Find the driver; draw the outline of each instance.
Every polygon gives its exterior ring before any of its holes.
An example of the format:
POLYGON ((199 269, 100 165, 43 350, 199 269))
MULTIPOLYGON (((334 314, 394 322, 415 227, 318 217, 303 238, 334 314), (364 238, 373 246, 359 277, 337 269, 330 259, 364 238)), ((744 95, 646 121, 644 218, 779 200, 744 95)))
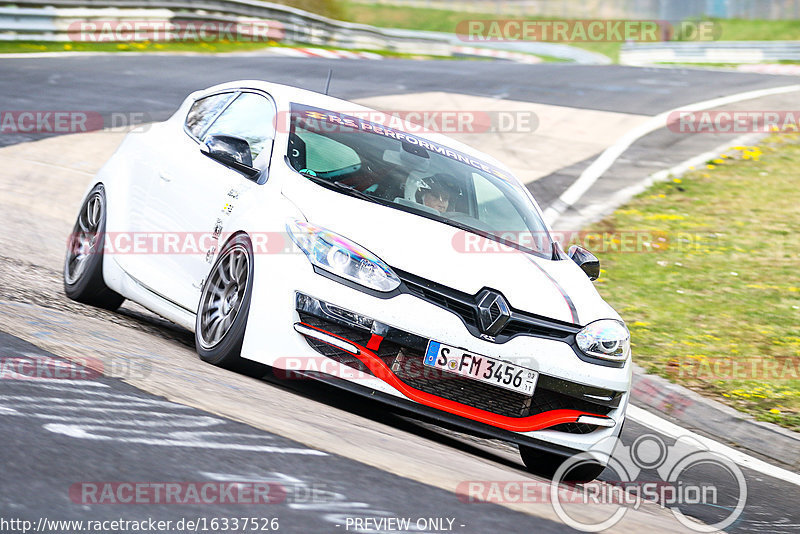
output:
POLYGON ((434 209, 441 213, 451 211, 451 205, 454 205, 459 193, 459 189, 456 184, 456 178, 449 174, 443 173, 439 173, 420 180, 418 189, 416 195, 417 202, 426 206, 434 209))

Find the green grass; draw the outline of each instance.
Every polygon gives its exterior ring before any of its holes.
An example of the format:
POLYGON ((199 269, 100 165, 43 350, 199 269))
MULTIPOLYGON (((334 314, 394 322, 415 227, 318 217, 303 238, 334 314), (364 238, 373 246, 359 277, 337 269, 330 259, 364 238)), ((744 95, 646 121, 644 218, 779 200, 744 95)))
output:
MULTIPOLYGON (((343 2, 340 7, 345 20, 383 27, 448 32, 455 32, 458 24, 467 19, 479 19, 490 20, 520 18, 531 20, 554 17, 518 17, 514 15, 499 15, 495 13, 466 13, 448 10, 425 8, 415 8, 374 4, 364 4, 352 2, 343 2)), ((704 19, 711 21, 716 25, 714 35, 716 39, 727 40, 800 40, 800 20, 769 21, 765 20, 740 20, 704 19)), ((613 62, 618 62, 622 42, 576 42, 567 44, 608 56, 613 62)))
POLYGON ((343 20, 387 28, 400 28, 454 33, 458 23, 469 18, 497 19, 497 15, 480 15, 449 10, 426 8, 418 8, 373 4, 364 4, 346 1, 341 3, 343 20))
MULTIPOLYGON (((102 43, 84 42, 16 41, 0 41, 0 53, 70 52, 160 52, 222 53, 255 51, 267 48, 287 46, 274 42, 239 42, 221 41, 205 43, 199 42, 109 42, 102 43)), ((404 58, 445 59, 471 59, 481 60, 481 58, 455 58, 451 56, 415 55, 379 50, 351 50, 375 53, 385 57, 404 58)), ((316 46, 312 48, 335 49, 332 47, 316 46)))
POLYGON ((208 53, 231 52, 257 50, 276 45, 263 42, 229 42, 225 41, 213 42, 137 42, 104 42, 100 43, 90 42, 7 41, 0 41, 0 53, 53 52, 73 51, 84 52, 200 52, 208 53))
MULTIPOLYGON (((381 27, 411 29, 454 33, 459 23, 469 19, 493 20, 515 18, 507 15, 468 13, 440 9, 424 8, 413 8, 387 5, 371 4, 363 4, 352 2, 342 2, 342 9, 344 20, 381 27)), ((615 61, 618 59, 621 43, 578 43, 574 46, 607 55, 615 61)), ((560 61, 555 58, 542 57, 546 61, 560 61)), ((540 20, 542 17, 526 17, 530 20, 540 20)))
POLYGON ((719 27, 719 39, 729 41, 740 40, 744 41, 753 40, 800 40, 800 20, 746 20, 734 19, 730 20, 716 19, 712 19, 719 27))
MULTIPOLYGON (((653 234, 650 246, 642 246, 642 252, 599 252, 603 269, 596 288, 620 312, 631 330, 635 361, 647 369, 767 421, 800 431, 800 270, 797 265, 800 248, 800 189, 797 185, 796 170, 800 164, 800 138, 794 133, 769 138, 761 147, 740 147, 730 152, 733 157, 715 160, 681 178, 655 185, 591 229, 599 232, 620 233, 644 231, 653 234), (757 367, 756 375, 744 370, 745 365, 757 367)), ((602 251, 600 239, 588 245, 602 251)))

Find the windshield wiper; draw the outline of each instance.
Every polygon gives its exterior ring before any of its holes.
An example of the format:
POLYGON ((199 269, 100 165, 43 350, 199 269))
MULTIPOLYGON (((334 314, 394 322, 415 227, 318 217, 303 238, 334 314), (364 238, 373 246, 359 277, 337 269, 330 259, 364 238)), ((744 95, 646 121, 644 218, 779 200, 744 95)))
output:
POLYGON ((322 186, 335 189, 345 194, 368 201, 373 202, 380 203, 378 199, 357 189, 354 187, 338 181, 327 180, 318 176, 306 173, 301 171, 296 171, 304 177, 322 186))
POLYGON ((372 196, 359 190, 352 186, 343 183, 338 181, 328 181, 327 183, 341 191, 354 197, 373 202, 378 202, 379 200, 372 196))

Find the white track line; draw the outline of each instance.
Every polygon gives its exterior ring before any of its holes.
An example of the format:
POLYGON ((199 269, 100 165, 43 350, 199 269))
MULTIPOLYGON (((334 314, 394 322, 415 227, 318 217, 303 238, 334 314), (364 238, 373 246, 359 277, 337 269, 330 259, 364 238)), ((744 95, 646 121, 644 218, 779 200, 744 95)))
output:
POLYGON ((577 202, 588 190, 634 142, 654 131, 667 126, 667 119, 670 114, 679 111, 700 111, 746 100, 786 93, 800 91, 800 85, 790 85, 779 87, 745 92, 678 107, 661 113, 657 115, 623 135, 619 140, 605 150, 557 200, 544 211, 544 217, 551 226, 563 212, 577 202))
POLYGON ((577 223, 571 223, 569 227, 582 228, 610 213, 617 207, 623 204, 638 194, 644 191, 655 183, 665 181, 671 177, 677 178, 681 177, 694 167, 699 168, 709 160, 718 158, 720 154, 730 151, 731 147, 753 145, 768 134, 752 133, 739 136, 708 151, 692 157, 668 169, 658 171, 631 185, 617 191, 604 202, 591 204, 582 208, 577 223))
POLYGON ((710 450, 728 458, 735 463, 743 467, 760 472, 768 476, 800 486, 800 474, 778 467, 751 456, 713 440, 690 431, 634 405, 628 405, 627 416, 634 421, 665 435, 676 439, 682 436, 688 436, 698 441, 710 450))

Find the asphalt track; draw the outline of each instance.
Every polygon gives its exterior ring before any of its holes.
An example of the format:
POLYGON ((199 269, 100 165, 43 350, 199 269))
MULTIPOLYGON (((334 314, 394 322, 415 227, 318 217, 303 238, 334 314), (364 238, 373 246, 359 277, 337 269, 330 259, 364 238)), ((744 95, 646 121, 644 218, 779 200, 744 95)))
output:
MULTIPOLYGON (((146 112, 152 120, 165 119, 190 92, 215 84, 236 79, 261 79, 322 91, 330 68, 334 70, 330 94, 347 100, 374 96, 441 91, 520 101, 651 116, 679 106, 724 95, 790 84, 786 77, 692 69, 640 68, 616 66, 583 66, 564 64, 522 65, 504 62, 386 60, 381 61, 304 59, 246 56, 201 57, 194 56, 106 56, 23 59, 0 59, 0 93, 4 109, 91 110, 107 116, 116 112, 146 112)), ((36 136, 4 136, 0 141, 2 145, 32 139, 36 136)))
MULTIPOLYGON (((162 400, 147 395, 146 380, 135 382, 144 392, 118 380, 98 377, 99 386, 0 380, 0 426, 3 446, 0 509, 3 517, 97 518, 116 517, 173 519, 183 516, 219 517, 257 513, 246 505, 235 507, 81 505, 69 499, 68 488, 79 481, 117 480, 162 481, 277 479, 291 487, 317 485, 335 502, 287 502, 257 510, 259 516, 279 515, 284 532, 344 532, 330 518, 377 517, 455 517, 461 532, 488 532, 500 525, 508 532, 563 531, 567 529, 539 510, 524 514, 507 506, 465 505, 434 482, 421 484, 426 475, 411 477, 401 469, 378 468, 354 454, 270 454, 212 446, 208 442, 320 451, 306 440, 288 441, 283 428, 265 429, 233 422, 218 414, 235 412, 235 406, 216 409, 202 398, 183 403, 206 406, 208 414, 175 405, 162 407, 167 414, 190 412, 191 418, 213 417, 218 435, 186 446, 153 443, 165 430, 145 425, 133 432, 125 429, 126 414, 105 411, 100 418, 102 440, 46 425, 64 410, 46 399, 94 399, 95 387, 138 407, 162 400)), ((481 62, 335 61, 237 57, 102 56, 98 57, 0 61, 0 95, 3 109, 93 110, 101 113, 144 112, 150 120, 164 119, 190 91, 230 79, 259 78, 311 88, 322 88, 329 66, 335 70, 331 94, 350 99, 431 91, 457 92, 486 97, 644 115, 727 94, 787 84, 786 78, 696 70, 554 65, 519 65, 481 62)), ((126 307, 121 317, 60 303, 56 273, 50 265, 27 265, 24 258, 1 256, 0 281, 10 283, 22 266, 43 281, 44 293, 0 290, 7 332, 34 340, 36 332, 69 332, 88 346, 104 335, 135 329, 137 338, 126 338, 123 350, 156 351, 162 346, 185 357, 196 379, 207 372, 204 364, 190 360, 190 337, 135 307, 126 307), (92 337, 81 331, 81 325, 94 325, 92 337), (27 311, 12 318, 20 305, 27 311)), ((467 477, 480 465, 497 469, 511 480, 529 479, 512 452, 500 444, 472 439, 411 420, 320 384, 298 383, 288 384, 265 380, 251 384, 263 396, 285 394, 300 406, 314 406, 320 420, 344 413, 340 431, 350 441, 374 427, 385 433, 386 443, 409 438, 451 463, 467 477)), ((748 504, 739 522, 726 530, 738 532, 791 532, 800 528, 798 487, 747 469, 748 504)), ((696 154, 720 142, 716 139, 668 140, 658 131, 633 148, 638 158, 663 169, 694 147, 696 154)), ((46 354, 16 338, 1 335, 2 359, 46 354)), ((723 473, 700 471, 691 476, 718 484, 729 506, 735 485, 723 473)), ((575 178, 574 168, 545 179, 552 199, 575 178)), ((76 402, 68 415, 84 425, 80 418, 99 419, 91 404, 76 402)), ((628 446, 639 436, 657 433, 629 420, 622 439, 628 446)), ((710 523, 719 518, 721 511, 696 507, 686 512, 710 523)), ((35 140, 36 136, 1 135, 0 147, 35 140)), ((234 390, 241 377, 214 370, 212 375, 234 390)), ((6 235, 14 232, 19 219, 3 216, 6 235)), ((641 178, 642 169, 637 173, 614 173, 618 180, 641 178)), ((664 515, 649 511, 654 525, 664 525, 664 515)), ((243 410, 253 398, 241 396, 243 410)), ((205 386, 197 388, 198 398, 206 393, 205 386)), ((58 165, 58 153, 48 161, 58 165)))

